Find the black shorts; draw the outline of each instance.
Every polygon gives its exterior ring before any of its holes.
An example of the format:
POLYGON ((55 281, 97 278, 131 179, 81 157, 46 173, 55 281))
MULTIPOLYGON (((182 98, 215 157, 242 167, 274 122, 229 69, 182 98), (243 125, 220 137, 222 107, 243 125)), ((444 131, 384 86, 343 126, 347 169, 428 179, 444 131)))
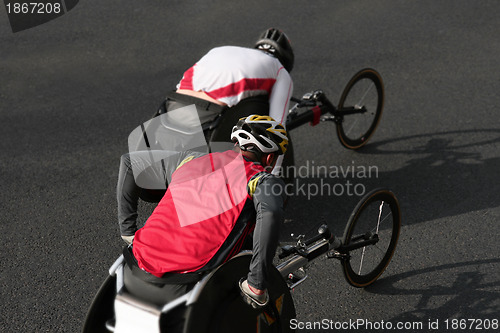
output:
POLYGON ((173 110, 190 105, 195 104, 198 112, 199 117, 203 127, 207 141, 224 142, 229 142, 232 129, 239 119, 253 114, 262 115, 269 115, 269 106, 268 95, 263 95, 245 98, 236 105, 232 107, 224 107, 214 103, 198 98, 174 92, 170 92, 155 115, 159 115, 167 112, 173 110))

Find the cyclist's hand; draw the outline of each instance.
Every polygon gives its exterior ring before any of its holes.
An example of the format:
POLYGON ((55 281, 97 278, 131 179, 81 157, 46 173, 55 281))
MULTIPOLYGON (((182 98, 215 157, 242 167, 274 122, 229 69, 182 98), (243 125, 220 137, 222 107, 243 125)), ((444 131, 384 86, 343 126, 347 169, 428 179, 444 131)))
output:
POLYGON ((122 234, 121 238, 125 241, 125 243, 128 245, 132 244, 134 237, 134 235, 128 236, 123 236, 122 234))

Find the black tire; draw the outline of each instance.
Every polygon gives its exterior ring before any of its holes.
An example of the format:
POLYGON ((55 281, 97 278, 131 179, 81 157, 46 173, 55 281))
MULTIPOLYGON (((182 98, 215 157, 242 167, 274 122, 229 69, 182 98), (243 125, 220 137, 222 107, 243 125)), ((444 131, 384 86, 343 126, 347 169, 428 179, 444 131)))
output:
POLYGON ((90 306, 85 319, 82 331, 82 333, 109 333, 109 331, 106 327, 106 322, 109 320, 114 318, 114 301, 116 294, 116 276, 112 276, 108 275, 95 296, 90 306))
POLYGON ((373 283, 384 271, 391 260, 395 250, 399 236, 401 225, 401 214, 399 204, 397 199, 391 191, 384 189, 376 189, 363 197, 353 211, 346 226, 343 237, 343 246, 347 247, 371 237, 378 238, 377 243, 348 251, 346 258, 342 260, 343 273, 348 283, 355 287, 365 287, 373 283))
POLYGON ((349 107, 365 107, 367 112, 341 115, 337 125, 337 134, 340 141, 343 146, 349 149, 357 149, 365 145, 373 134, 377 127, 383 110, 384 102, 384 89, 381 77, 375 70, 368 68, 360 71, 353 76, 344 89, 339 102, 338 109, 340 114, 349 107))

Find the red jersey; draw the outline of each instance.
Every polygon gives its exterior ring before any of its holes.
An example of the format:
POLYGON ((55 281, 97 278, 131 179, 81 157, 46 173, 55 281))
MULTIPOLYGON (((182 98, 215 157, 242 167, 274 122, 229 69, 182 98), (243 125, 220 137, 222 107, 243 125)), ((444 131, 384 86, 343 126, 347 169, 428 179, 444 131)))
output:
POLYGON ((186 273, 196 271, 208 263, 221 247, 233 228, 247 200, 251 198, 247 190, 250 179, 257 174, 265 171, 262 166, 245 160, 241 154, 233 151, 228 151, 223 153, 212 153, 195 159, 184 164, 173 173, 171 182, 166 193, 144 226, 136 232, 133 245, 133 252, 140 268, 158 277, 168 272, 186 273))

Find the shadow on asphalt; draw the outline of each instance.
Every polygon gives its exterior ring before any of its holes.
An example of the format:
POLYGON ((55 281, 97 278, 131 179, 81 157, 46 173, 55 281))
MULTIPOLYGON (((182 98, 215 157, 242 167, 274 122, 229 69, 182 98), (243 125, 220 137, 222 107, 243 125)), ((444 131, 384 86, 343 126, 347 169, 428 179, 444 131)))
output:
MULTIPOLYGON (((442 320, 454 318, 474 318, 483 320, 495 318, 500 311, 499 291, 500 287, 500 277, 488 273, 494 271, 493 266, 500 264, 500 259, 485 259, 481 260, 446 264, 419 269, 381 278, 373 285, 364 289, 368 292, 376 294, 402 296, 419 295, 420 298, 413 311, 404 311, 389 321, 396 322, 408 322, 417 321, 422 318, 426 320, 438 318, 442 320)), ((468 321, 467 325, 472 324, 468 321)))
MULTIPOLYGON (((397 161, 399 166, 390 171, 379 172, 377 176, 363 179, 351 179, 353 184, 361 182, 368 191, 375 188, 384 187, 391 189, 400 201, 403 217, 403 226, 463 214, 474 211, 494 208, 499 206, 500 188, 498 184, 498 170, 500 170, 500 157, 496 148, 500 142, 500 129, 486 129, 482 130, 454 131, 415 135, 370 143, 357 152, 367 157, 385 154, 384 159, 397 161), (491 144, 491 148, 484 147, 491 144)), ((286 213, 294 222, 285 227, 285 232, 294 229, 306 230, 322 221, 327 221, 334 229, 341 230, 360 196, 346 196, 319 195, 309 199, 306 194, 298 192, 291 200, 286 213), (316 222, 311 225, 310 220, 316 222)), ((318 188, 328 186, 333 187, 337 183, 345 183, 349 178, 333 179, 326 175, 318 177, 300 178, 301 183, 318 188)))

